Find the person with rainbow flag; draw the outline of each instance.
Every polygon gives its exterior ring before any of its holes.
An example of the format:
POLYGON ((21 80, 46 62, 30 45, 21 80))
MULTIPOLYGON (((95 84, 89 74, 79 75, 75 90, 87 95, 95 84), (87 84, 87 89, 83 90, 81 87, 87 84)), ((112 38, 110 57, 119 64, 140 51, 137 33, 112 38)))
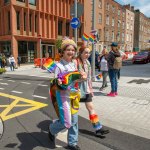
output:
POLYGON ((105 134, 109 133, 109 130, 105 129, 104 128, 100 122, 98 116, 95 111, 94 108, 92 101, 93 93, 92 87, 91 72, 91 66, 88 60, 88 58, 90 54, 90 49, 88 47, 84 46, 82 46, 79 50, 79 51, 76 61, 77 59, 77 67, 79 71, 83 75, 84 75, 87 80, 79 83, 79 87, 81 94, 80 102, 85 102, 85 105, 89 113, 89 118, 95 131, 96 136, 100 137, 104 135, 105 134))
POLYGON ((78 140, 78 115, 79 105, 80 95, 78 89, 75 88, 75 84, 73 84, 72 80, 80 79, 81 78, 81 74, 77 71, 76 64, 73 60, 77 49, 77 45, 76 44, 73 40, 69 39, 65 39, 62 43, 61 48, 61 53, 62 57, 61 59, 56 65, 52 64, 52 68, 51 69, 49 65, 49 70, 53 70, 54 67, 55 69, 55 78, 57 82, 57 85, 51 86, 50 91, 50 96, 52 100, 53 105, 55 109, 59 119, 50 124, 49 129, 49 137, 52 142, 55 142, 55 135, 65 129, 68 129, 68 147, 66 148, 73 150, 80 150, 80 148, 77 144, 78 140), (68 82, 72 82, 71 86, 68 88, 67 86, 68 82))

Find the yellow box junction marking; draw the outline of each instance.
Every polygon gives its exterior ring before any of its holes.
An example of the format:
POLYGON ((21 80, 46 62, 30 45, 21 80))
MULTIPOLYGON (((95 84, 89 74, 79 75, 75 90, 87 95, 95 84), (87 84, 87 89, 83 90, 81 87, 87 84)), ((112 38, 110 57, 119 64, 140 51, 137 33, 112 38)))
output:
POLYGON ((14 100, 11 104, 7 105, 0 105, 0 108, 5 108, 2 113, 0 111, 0 115, 3 120, 4 121, 5 121, 12 118, 25 114, 38 109, 48 106, 49 105, 40 102, 36 102, 32 100, 27 99, 15 96, 3 93, 0 92, 0 96, 6 97, 14 100), (14 108, 16 107, 31 107, 29 108, 25 108, 25 109, 15 113, 8 115, 7 114, 14 108), (17 103, 21 102, 28 103, 26 104, 19 104, 17 103))

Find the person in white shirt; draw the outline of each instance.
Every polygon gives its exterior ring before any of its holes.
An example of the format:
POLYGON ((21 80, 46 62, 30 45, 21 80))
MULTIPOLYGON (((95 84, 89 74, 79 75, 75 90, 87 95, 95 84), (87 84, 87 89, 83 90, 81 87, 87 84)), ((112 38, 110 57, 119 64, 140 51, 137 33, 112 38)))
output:
POLYGON ((108 70, 108 66, 106 58, 108 54, 108 52, 106 48, 104 48, 102 52, 102 55, 100 59, 100 69, 102 72, 103 82, 101 88, 99 90, 101 91, 108 86, 107 83, 108 70))
POLYGON ((9 58, 9 62, 11 71, 14 71, 15 67, 15 60, 12 54, 9 58))

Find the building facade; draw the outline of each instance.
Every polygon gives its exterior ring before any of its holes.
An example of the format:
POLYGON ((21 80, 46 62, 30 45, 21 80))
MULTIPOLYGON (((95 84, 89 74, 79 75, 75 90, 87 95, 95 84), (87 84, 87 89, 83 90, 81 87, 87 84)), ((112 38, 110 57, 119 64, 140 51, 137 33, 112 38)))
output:
MULTIPOLYGON (((4 53, 7 57, 12 53, 16 59, 18 55, 21 56, 22 63, 33 62, 34 58, 41 57, 39 56, 46 57, 50 57, 54 58, 54 57, 57 52, 55 45, 56 40, 65 36, 73 38, 74 32, 70 25, 70 22, 72 18, 70 14, 70 8, 74 2, 73 0, 1 0, 0 3, 0 52, 4 53)), ((78 30, 78 37, 82 36, 83 31, 84 27, 84 18, 82 15, 80 18, 81 24, 78 30)), ((79 0, 79 2, 83 4, 85 0, 79 0)), ((77 40, 81 42, 81 37, 77 40)))
POLYGON ((146 17, 143 13, 140 12, 140 10, 134 10, 135 16, 135 20, 134 27, 135 25, 134 32, 134 50, 145 50, 149 49, 150 51, 150 18, 146 17))
MULTIPOLYGON (((102 49, 104 44, 104 0, 95 0, 95 11, 94 9, 95 17, 95 28, 94 30, 96 30, 99 38, 96 48, 99 53, 102 49)), ((84 31, 86 34, 90 35, 90 33, 93 29, 92 27, 92 23, 93 7, 93 0, 90 0, 90 2, 88 1, 84 1, 84 11, 85 9, 84 18, 84 31), (86 11, 86 10, 88 10, 87 14, 86 11)))
POLYGON ((133 7, 129 6, 131 5, 127 5, 123 7, 127 8, 126 9, 126 20, 125 35, 125 51, 128 52, 130 51, 131 52, 133 51, 134 37, 134 16, 133 7))
POLYGON ((120 45, 120 49, 124 51, 125 49, 125 37, 126 21, 126 11, 125 7, 124 7, 115 1, 113 0, 105 0, 104 9, 104 15, 105 13, 104 20, 104 45, 106 45, 110 50, 110 46, 111 42, 116 42, 120 45))

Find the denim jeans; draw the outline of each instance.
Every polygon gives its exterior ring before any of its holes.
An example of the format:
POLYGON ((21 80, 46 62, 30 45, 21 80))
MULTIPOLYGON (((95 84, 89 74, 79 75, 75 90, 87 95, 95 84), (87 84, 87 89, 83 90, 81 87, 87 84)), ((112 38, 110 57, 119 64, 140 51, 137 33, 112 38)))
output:
POLYGON ((111 84, 111 92, 117 92, 117 88, 118 86, 117 83, 118 85, 117 80, 118 70, 116 69, 109 69, 108 71, 111 84))
POLYGON ((10 66, 11 71, 14 71, 15 65, 15 64, 16 63, 12 62, 11 61, 10 66))
POLYGON ((105 88, 107 85, 107 81, 108 71, 102 71, 103 81, 102 88, 105 88))
MULTIPOLYGON (((68 145, 77 145, 78 139, 78 115, 77 113, 73 115, 72 116, 72 125, 68 130, 68 138, 67 136, 68 141, 68 145)), ((54 123, 50 124, 49 128, 51 133, 54 135, 55 135, 66 128, 61 122, 60 120, 56 120, 54 123)))

